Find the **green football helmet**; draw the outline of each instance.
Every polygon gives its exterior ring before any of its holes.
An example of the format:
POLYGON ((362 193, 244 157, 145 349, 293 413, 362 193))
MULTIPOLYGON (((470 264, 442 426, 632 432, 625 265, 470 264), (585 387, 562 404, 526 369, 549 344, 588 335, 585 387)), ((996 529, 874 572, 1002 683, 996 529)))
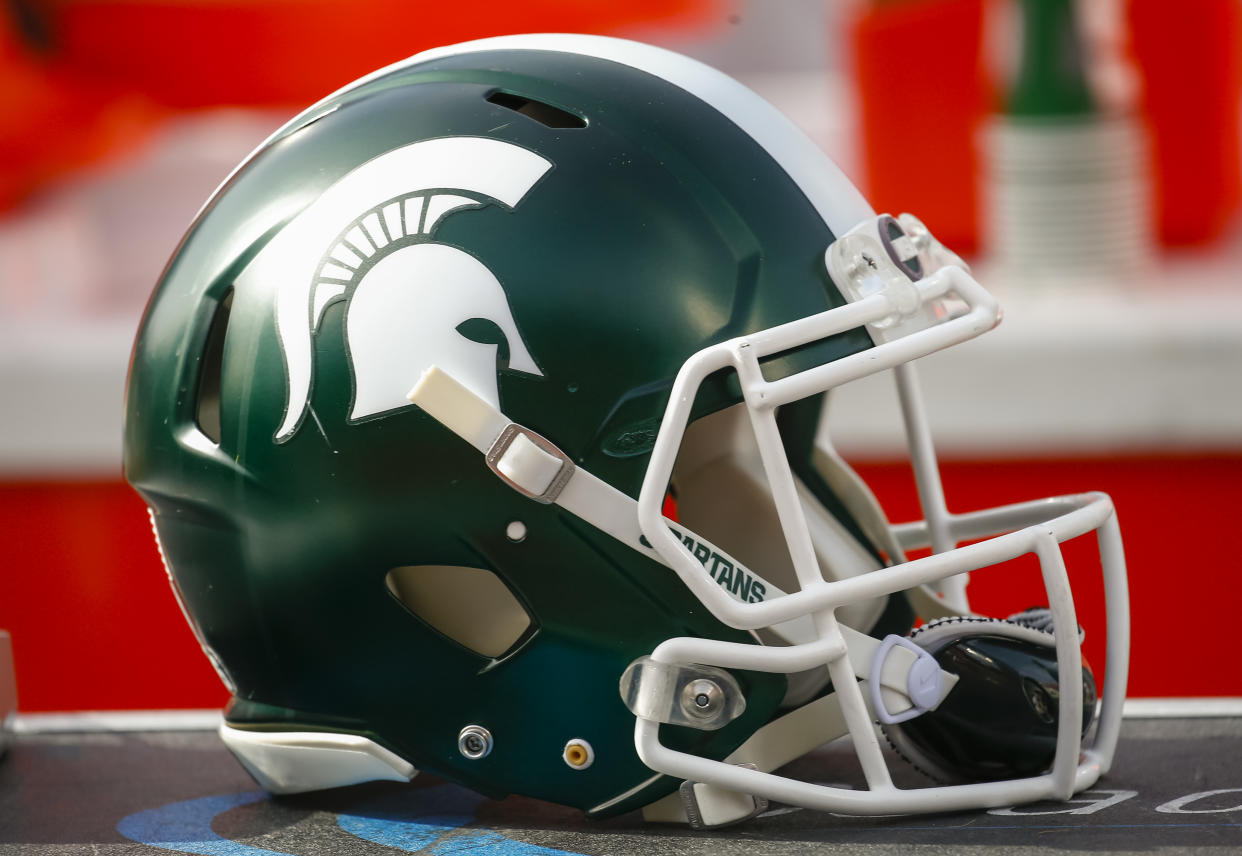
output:
POLYGON ((1069 794, 1091 785, 1112 761, 1126 679, 1125 567, 1110 500, 1090 493, 957 516, 946 511, 910 360, 990 330, 1000 311, 962 263, 911 216, 876 215, 836 166, 769 104, 725 75, 660 48, 596 36, 505 37, 432 50, 359 80, 292 119, 234 172, 203 209, 162 276, 137 335, 126 398, 125 474, 148 503, 159 547, 189 621, 233 696, 220 734, 259 783, 277 794, 433 773, 493 797, 521 793, 605 816, 642 807, 649 817, 715 826, 755 814, 771 799, 834 811, 874 814, 997 805, 1069 794), (886 369, 897 377, 926 520, 895 527, 820 429, 829 389, 886 369), (1099 718, 1058 542, 1098 529, 1109 604, 1108 671, 1099 718), (1050 605, 1006 620, 974 616, 964 594, 966 574, 1029 552, 1039 557, 1050 605), (836 737, 851 734, 869 788, 854 790, 795 781, 771 771, 836 737), (937 780, 922 788, 895 788, 876 721, 901 755, 937 780))

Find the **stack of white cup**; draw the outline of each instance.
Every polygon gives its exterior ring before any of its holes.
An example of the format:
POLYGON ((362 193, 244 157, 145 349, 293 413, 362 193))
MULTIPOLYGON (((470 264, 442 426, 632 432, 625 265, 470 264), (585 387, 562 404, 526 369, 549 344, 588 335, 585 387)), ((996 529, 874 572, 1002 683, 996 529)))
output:
POLYGON ((1009 279, 1045 282, 1113 279, 1140 275, 1152 261, 1152 225, 1145 136, 1141 125, 1127 116, 1085 116, 1052 118, 998 117, 983 131, 985 241, 992 259, 1009 279))

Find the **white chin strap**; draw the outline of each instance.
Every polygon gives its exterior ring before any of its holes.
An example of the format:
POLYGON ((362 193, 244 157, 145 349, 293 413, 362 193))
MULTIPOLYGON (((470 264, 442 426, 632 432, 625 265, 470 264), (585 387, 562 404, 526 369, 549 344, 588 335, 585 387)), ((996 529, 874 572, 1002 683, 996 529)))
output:
MULTIPOLYGON (((637 501, 574 464, 548 440, 516 423, 437 366, 425 371, 408 398, 484 455, 488 466, 510 487, 538 503, 553 503, 650 558, 667 566, 667 561, 647 543, 638 524, 637 501)), ((908 646, 874 638, 848 627, 840 626, 848 658, 868 698, 888 716, 914 715, 935 708, 956 683, 956 677, 928 664, 929 657, 908 646)), ((793 710, 758 730, 725 761, 768 772, 849 731, 834 693, 793 710)), ((690 783, 680 792, 647 807, 648 820, 691 821, 697 826, 717 826, 751 817, 766 804, 762 800, 704 783, 690 783)), ((688 540, 748 580, 747 596, 770 600, 786 596, 784 592, 680 524, 664 521, 679 538, 688 540)), ((804 615, 772 625, 769 629, 793 645, 807 645, 819 638, 811 617, 804 615)), ((741 601, 738 585, 725 590, 741 601)))

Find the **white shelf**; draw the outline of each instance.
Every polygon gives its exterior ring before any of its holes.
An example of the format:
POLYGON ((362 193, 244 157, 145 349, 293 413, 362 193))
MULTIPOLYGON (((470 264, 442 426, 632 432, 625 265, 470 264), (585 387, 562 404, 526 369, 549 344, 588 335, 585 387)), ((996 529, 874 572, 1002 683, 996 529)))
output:
POLYGON ((138 316, 123 319, 42 321, 22 325, 0 323, 0 395, 7 404, 0 411, 0 478, 119 476, 124 389, 129 355, 138 321, 138 316))

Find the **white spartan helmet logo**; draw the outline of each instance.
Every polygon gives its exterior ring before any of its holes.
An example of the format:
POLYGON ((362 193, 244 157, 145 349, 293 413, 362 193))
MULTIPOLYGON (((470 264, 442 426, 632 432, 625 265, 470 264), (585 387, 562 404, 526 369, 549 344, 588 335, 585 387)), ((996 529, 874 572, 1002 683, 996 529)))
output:
POLYGON ((421 141, 386 153, 356 168, 333 185, 277 235, 237 279, 238 288, 276 288, 276 322, 285 360, 288 394, 286 410, 274 437, 278 443, 293 437, 309 409, 312 375, 312 338, 327 305, 348 298, 344 331, 355 382, 350 422, 412 406, 406 396, 425 370, 435 364, 498 408, 497 342, 484 343, 464 336, 458 326, 478 318, 495 325, 508 343, 510 370, 542 375, 518 333, 505 293, 491 270, 465 251, 428 240, 440 222, 451 212, 492 203, 514 208, 552 165, 544 158, 518 146, 488 138, 456 137, 421 141), (322 255, 307 252, 307 248, 326 248, 322 255))

